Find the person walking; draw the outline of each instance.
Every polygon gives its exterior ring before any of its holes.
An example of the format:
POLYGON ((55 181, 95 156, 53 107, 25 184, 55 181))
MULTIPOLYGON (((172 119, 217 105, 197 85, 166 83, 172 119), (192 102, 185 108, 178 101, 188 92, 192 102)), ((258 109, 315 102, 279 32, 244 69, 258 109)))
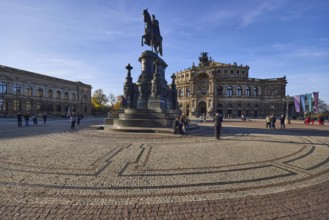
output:
POLYGON ((218 139, 219 141, 220 138, 222 123, 223 120, 221 115, 220 115, 219 111, 216 111, 215 119, 215 123, 214 126, 216 139, 218 139))
POLYGON ((76 117, 75 113, 73 111, 70 116, 71 128, 72 130, 75 129, 76 117))
POLYGON ((285 116, 283 113, 280 118, 280 129, 285 129, 285 116))
POLYGON ((17 122, 19 127, 21 127, 22 123, 22 114, 19 112, 18 111, 17 118, 17 122))

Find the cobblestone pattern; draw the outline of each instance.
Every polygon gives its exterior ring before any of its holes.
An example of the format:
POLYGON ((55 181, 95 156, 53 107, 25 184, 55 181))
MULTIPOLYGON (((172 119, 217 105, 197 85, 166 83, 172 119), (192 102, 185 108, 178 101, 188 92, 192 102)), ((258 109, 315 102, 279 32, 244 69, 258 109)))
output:
POLYGON ((97 205, 84 206, 72 205, 51 205, 47 204, 41 205, 28 204, 20 203, 15 205, 1 204, 0 212, 0 216, 2 220, 11 219, 253 219, 319 219, 324 220, 329 218, 329 181, 315 186, 298 190, 292 190, 288 192, 259 196, 248 197, 237 199, 226 199, 213 201, 174 203, 159 204, 153 205, 119 205, 111 206, 105 205, 101 206, 97 205))
POLYGON ((98 122, 91 119, 74 131, 70 131, 62 126, 67 124, 63 121, 39 127, 18 128, 7 122, 0 125, 0 219, 329 219, 329 160, 328 127, 304 127, 298 124, 285 131, 264 129, 262 123, 224 123, 223 140, 219 142, 214 139, 211 124, 202 124, 201 129, 184 136, 153 134, 128 134, 99 131, 87 129, 88 125, 98 122))

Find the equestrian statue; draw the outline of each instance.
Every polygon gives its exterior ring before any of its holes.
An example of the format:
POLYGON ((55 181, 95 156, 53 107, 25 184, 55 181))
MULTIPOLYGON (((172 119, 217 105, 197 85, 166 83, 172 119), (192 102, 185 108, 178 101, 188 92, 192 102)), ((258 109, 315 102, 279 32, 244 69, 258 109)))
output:
POLYGON ((144 12, 143 13, 145 25, 145 33, 142 37, 142 47, 145 44, 152 47, 152 51, 154 47, 154 49, 157 54, 160 53, 161 57, 162 55, 162 38, 160 34, 159 22, 158 21, 155 17, 156 16, 152 15, 152 20, 150 15, 147 9, 142 11, 144 12))

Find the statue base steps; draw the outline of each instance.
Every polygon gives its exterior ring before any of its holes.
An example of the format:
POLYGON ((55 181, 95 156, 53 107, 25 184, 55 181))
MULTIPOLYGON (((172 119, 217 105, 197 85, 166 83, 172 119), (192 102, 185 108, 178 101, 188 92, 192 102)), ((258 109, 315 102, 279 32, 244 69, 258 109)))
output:
POLYGON ((178 111, 176 110, 170 110, 166 112, 165 112, 160 109, 152 110, 154 109, 125 109, 124 112, 119 114, 119 118, 114 118, 113 121, 113 126, 116 127, 140 127, 144 128, 148 127, 153 128, 172 128, 174 119, 178 115, 178 111))

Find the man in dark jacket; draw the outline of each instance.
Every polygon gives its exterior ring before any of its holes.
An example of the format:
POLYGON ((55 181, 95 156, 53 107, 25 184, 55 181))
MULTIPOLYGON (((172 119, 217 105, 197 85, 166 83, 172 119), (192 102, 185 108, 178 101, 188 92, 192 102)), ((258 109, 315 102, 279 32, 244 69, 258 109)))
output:
POLYGON ((222 124, 222 117, 219 112, 220 111, 216 111, 215 119, 215 123, 214 126, 216 139, 218 139, 219 141, 220 137, 221 130, 222 124))
POLYGON ((22 123, 22 114, 19 112, 18 111, 17 118, 18 126, 21 127, 22 123))

